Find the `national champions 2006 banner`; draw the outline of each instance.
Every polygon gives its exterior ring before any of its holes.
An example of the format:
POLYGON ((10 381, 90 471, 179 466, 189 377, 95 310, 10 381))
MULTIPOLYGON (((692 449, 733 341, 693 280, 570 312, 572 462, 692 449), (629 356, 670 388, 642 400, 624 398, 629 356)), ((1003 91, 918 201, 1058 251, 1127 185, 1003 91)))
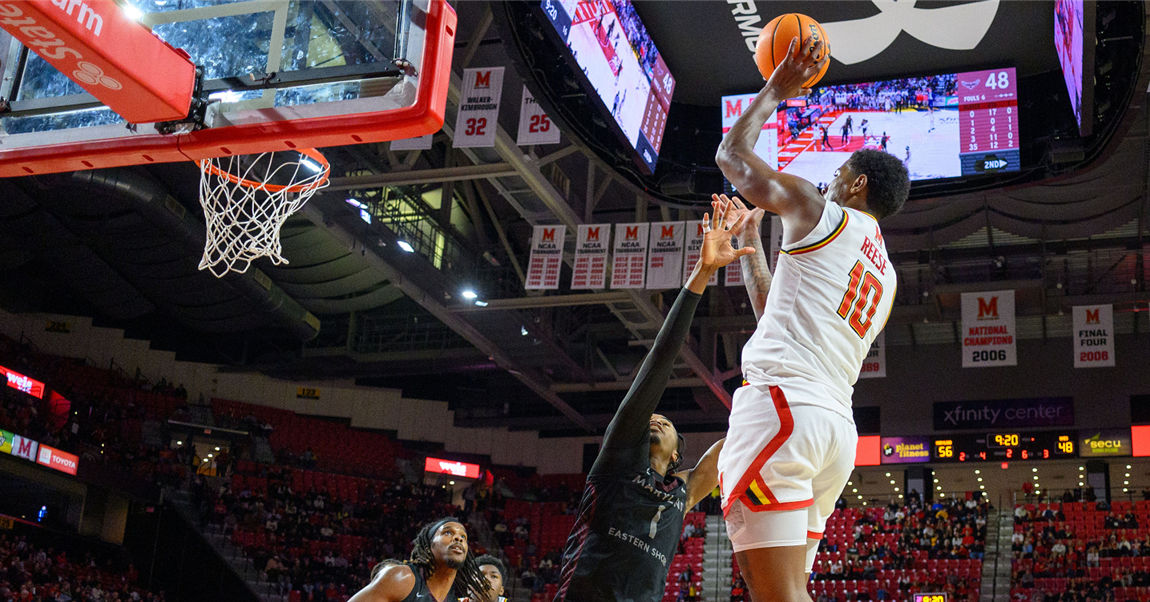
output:
POLYGON ((978 367, 1017 366, 1015 310, 1015 298, 1013 290, 983 292, 963 293, 961 297, 962 331, 962 364, 963 368, 978 367))

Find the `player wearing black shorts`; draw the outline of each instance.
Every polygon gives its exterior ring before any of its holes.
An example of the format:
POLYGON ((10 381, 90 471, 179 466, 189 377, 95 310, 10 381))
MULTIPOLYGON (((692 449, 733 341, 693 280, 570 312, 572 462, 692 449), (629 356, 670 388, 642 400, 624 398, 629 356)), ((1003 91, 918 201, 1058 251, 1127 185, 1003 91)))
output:
POLYGON ((732 231, 740 232, 749 214, 743 214, 733 223, 724 223, 728 203, 712 202, 714 219, 704 218, 704 239, 701 257, 669 313, 636 378, 607 429, 600 453, 588 476, 577 519, 563 552, 557 602, 655 602, 662 599, 670 563, 679 541, 686 512, 718 485, 716 463, 723 441, 719 441, 706 452, 693 470, 674 472, 682 461, 683 439, 666 417, 654 414, 690 326, 695 309, 712 274, 735 259, 756 253, 750 245, 736 251, 731 244, 732 231))

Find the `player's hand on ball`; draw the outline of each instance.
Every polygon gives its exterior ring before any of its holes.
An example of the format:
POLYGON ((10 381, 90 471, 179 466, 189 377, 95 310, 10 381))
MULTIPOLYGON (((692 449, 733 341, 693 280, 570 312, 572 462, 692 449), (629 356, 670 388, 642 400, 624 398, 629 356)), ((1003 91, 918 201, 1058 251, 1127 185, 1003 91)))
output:
POLYGON ((750 247, 734 249, 731 243, 733 230, 737 228, 741 231, 751 212, 745 212, 737 218, 733 218, 728 214, 734 204, 729 201, 723 201, 716 198, 712 203, 713 214, 704 214, 703 222, 704 236, 699 263, 705 268, 718 269, 731 263, 741 257, 753 253, 754 249, 750 247))
POLYGON ((712 194, 713 202, 729 203, 727 218, 735 221, 731 230, 731 235, 737 237, 743 242, 745 236, 758 236, 761 231, 761 223, 766 212, 762 209, 757 207, 749 210, 737 196, 732 198, 725 195, 712 194), (745 220, 738 219, 744 215, 748 215, 745 220))
POLYGON ((821 60, 817 60, 824 42, 818 41, 806 47, 801 47, 799 37, 794 37, 791 42, 786 58, 777 66, 768 81, 766 87, 774 90, 783 98, 790 98, 802 96, 809 93, 810 89, 802 87, 804 83, 809 81, 820 72, 825 62, 829 61, 829 54, 821 60))

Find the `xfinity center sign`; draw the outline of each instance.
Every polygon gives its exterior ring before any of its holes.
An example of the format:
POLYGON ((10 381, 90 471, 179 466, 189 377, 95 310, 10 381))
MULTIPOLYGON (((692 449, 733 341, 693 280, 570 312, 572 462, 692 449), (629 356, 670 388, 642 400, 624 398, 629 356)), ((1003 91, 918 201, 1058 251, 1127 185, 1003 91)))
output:
POLYGON ((983 401, 935 402, 933 410, 935 431, 966 430, 989 430, 1006 428, 1061 426, 1074 426, 1073 398, 1067 397, 983 401))

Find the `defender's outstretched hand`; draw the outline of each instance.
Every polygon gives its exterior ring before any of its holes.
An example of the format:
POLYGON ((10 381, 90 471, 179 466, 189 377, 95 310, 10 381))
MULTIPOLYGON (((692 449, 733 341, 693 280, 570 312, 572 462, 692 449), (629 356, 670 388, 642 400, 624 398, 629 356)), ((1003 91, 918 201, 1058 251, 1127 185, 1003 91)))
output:
POLYGON ((735 220, 736 224, 732 226, 731 232, 732 236, 739 237, 740 246, 746 246, 744 237, 758 237, 761 233, 761 225, 766 211, 757 207, 749 210, 738 197, 728 197, 724 194, 712 194, 713 202, 730 203, 727 218, 735 220), (739 220, 744 214, 747 214, 746 220, 739 220))
POLYGON ((705 214, 703 220, 704 237, 699 263, 705 268, 716 270, 733 262, 739 258, 755 251, 751 248, 734 249, 731 243, 732 237, 736 231, 741 232, 752 213, 744 211, 736 217, 737 210, 733 210, 734 204, 730 201, 716 199, 712 201, 713 215, 705 214))

